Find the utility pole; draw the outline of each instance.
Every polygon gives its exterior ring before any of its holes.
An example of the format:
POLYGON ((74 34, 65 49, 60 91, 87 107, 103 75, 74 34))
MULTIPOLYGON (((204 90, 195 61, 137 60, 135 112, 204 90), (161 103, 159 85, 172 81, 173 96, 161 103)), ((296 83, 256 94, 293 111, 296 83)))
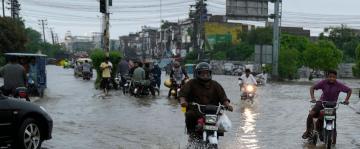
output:
POLYGON ((4 0, 2 0, 2 5, 3 17, 5 17, 5 9, 4 0))
POLYGON ((106 56, 109 56, 109 39, 110 41, 109 36, 109 21, 110 17, 109 8, 110 3, 108 2, 111 0, 100 0, 100 12, 103 13, 103 27, 104 25, 103 32, 103 48, 105 52, 106 56))
POLYGON ((50 28, 50 32, 52 37, 52 43, 54 46, 55 42, 55 38, 54 35, 53 28, 50 28))
MULTIPOLYGON (((160 0, 160 43, 159 48, 157 52, 157 54, 162 53, 164 51, 162 47, 163 43, 162 36, 163 38, 162 33, 162 0, 160 0)), ((162 56, 163 58, 163 55, 162 56)))
POLYGON ((42 28, 43 34, 43 40, 44 46, 46 42, 45 33, 45 27, 47 24, 47 20, 45 19, 41 19, 40 21, 39 19, 39 24, 42 28))
POLYGON ((15 19, 19 18, 20 5, 18 1, 19 0, 10 0, 10 4, 9 2, 10 6, 11 16, 14 20, 15 19))
POLYGON ((272 74, 275 78, 278 77, 278 60, 279 56, 280 40, 280 20, 281 16, 280 9, 280 1, 282 0, 275 0, 274 8, 275 12, 274 16, 273 33, 273 63, 272 70, 273 70, 272 74))
POLYGON ((194 49, 197 50, 198 57, 198 61, 199 60, 203 58, 204 49, 205 37, 204 23, 206 18, 205 18, 207 14, 205 13, 207 12, 205 0, 198 0, 195 5, 191 5, 191 7, 195 7, 195 9, 194 11, 190 11, 190 18, 192 18, 193 22, 193 23, 192 44, 194 49))

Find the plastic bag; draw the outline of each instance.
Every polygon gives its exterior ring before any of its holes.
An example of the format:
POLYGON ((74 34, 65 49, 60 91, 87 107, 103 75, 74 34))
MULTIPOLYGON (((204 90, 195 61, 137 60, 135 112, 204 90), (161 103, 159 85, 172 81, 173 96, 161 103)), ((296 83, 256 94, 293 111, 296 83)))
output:
POLYGON ((225 132, 231 131, 230 130, 232 126, 232 124, 230 120, 226 114, 224 112, 220 117, 217 123, 217 125, 219 128, 219 130, 223 130, 225 132))

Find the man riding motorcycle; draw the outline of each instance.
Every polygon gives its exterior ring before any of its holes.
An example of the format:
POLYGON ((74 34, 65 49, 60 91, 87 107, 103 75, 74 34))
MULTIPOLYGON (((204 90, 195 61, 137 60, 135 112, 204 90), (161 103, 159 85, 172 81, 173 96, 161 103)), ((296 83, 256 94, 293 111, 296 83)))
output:
POLYGON ((146 87, 150 87, 150 91, 152 95, 155 95, 155 91, 150 86, 150 81, 148 80, 146 80, 146 73, 144 69, 143 68, 142 69, 143 65, 141 62, 137 62, 138 66, 134 71, 132 77, 132 81, 139 82, 146 87))
POLYGON ((246 86, 248 85, 252 86, 253 90, 255 90, 255 86, 257 85, 257 82, 253 75, 251 73, 250 69, 246 69, 245 72, 246 73, 242 75, 239 79, 239 83, 240 89, 243 93, 243 95, 245 95, 247 91, 246 90, 246 86))
POLYGON ((179 62, 175 61, 173 64, 173 68, 171 70, 170 75, 170 79, 172 83, 172 86, 169 91, 168 96, 169 97, 171 96, 171 92, 172 90, 175 86, 177 82, 181 82, 181 85, 183 85, 185 80, 189 78, 189 77, 185 69, 181 67, 179 62))
POLYGON ((305 139, 309 138, 311 132, 313 120, 314 117, 318 117, 320 112, 324 107, 322 105, 322 101, 324 101, 337 102, 340 92, 344 92, 348 94, 347 95, 345 99, 344 104, 348 105, 349 101, 352 91, 350 88, 343 84, 337 81, 337 72, 333 70, 329 71, 326 79, 321 81, 310 88, 310 94, 312 102, 316 102, 315 106, 313 108, 309 113, 306 124, 306 131, 303 133, 302 138, 305 139), (314 95, 314 90, 318 90, 321 89, 323 93, 322 94, 319 101, 316 101, 316 99, 314 95))
POLYGON ((217 82, 212 79, 212 75, 211 68, 209 64, 204 62, 201 62, 196 66, 194 74, 194 78, 184 85, 182 90, 181 90, 179 95, 180 101, 181 106, 187 108, 185 115, 185 119, 187 131, 190 138, 196 137, 196 129, 197 121, 202 115, 197 110, 190 107, 189 104, 194 102, 199 104, 206 105, 216 105, 216 107, 220 103, 226 107, 230 111, 234 110, 230 104, 230 100, 227 97, 225 92, 222 86, 217 82))

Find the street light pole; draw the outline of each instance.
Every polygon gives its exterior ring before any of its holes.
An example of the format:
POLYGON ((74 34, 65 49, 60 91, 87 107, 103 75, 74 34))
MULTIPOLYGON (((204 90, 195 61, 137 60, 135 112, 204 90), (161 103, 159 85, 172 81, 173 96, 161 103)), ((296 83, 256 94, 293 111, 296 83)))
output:
POLYGON ((2 5, 3 13, 3 17, 5 17, 5 11, 4 0, 2 0, 2 5))
POLYGON ((279 12, 281 11, 279 9, 280 5, 280 0, 275 0, 275 6, 274 4, 275 13, 274 17, 273 32, 273 64, 272 68, 273 72, 272 73, 275 78, 278 77, 278 60, 279 56, 280 38, 280 17, 281 17, 279 12))

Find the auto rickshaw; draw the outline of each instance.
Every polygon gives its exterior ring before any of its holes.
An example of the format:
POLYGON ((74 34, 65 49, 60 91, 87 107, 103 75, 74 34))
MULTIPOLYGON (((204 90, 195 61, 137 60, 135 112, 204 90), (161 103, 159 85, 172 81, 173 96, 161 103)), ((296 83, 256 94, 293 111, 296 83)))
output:
POLYGON ((7 63, 11 57, 16 57, 21 65, 25 67, 24 68, 26 72, 28 77, 27 88, 30 96, 36 96, 43 97, 44 95, 44 91, 47 87, 47 77, 46 73, 47 55, 40 54, 20 53, 4 53, 6 61, 7 63))
POLYGON ((89 65, 92 65, 92 60, 89 58, 80 58, 76 60, 74 68, 74 76, 77 77, 82 77, 82 64, 86 63, 85 62, 85 61, 89 61, 87 62, 91 64, 89 65))

